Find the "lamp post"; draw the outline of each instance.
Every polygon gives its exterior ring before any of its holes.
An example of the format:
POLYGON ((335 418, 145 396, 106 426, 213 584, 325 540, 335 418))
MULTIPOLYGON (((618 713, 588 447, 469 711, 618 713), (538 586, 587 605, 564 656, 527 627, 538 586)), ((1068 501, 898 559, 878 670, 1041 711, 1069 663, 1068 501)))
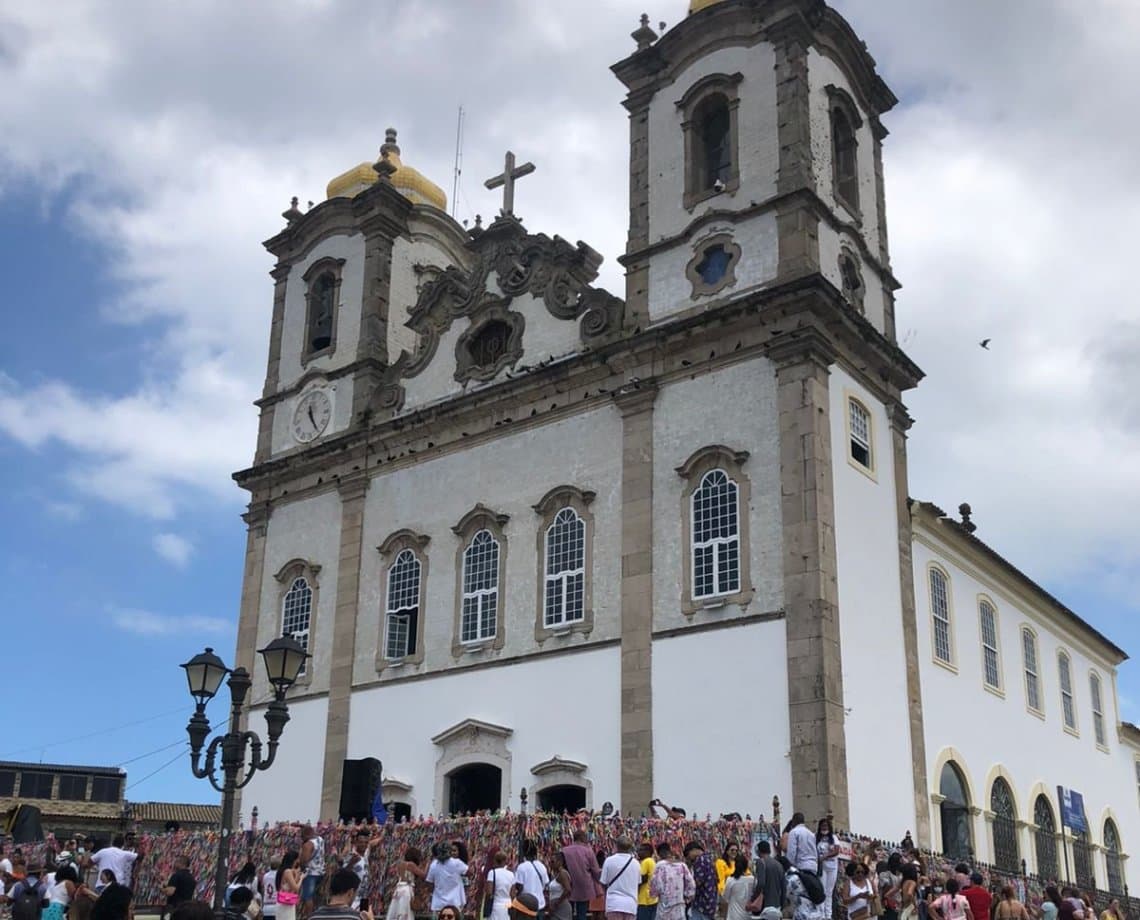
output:
POLYGON ((267 770, 274 761, 280 737, 289 718, 285 695, 298 677, 308 655, 303 647, 292 637, 279 637, 260 650, 274 695, 266 710, 268 754, 262 758, 262 740, 255 732, 238 730, 247 694, 252 684, 250 673, 243 667, 230 670, 210 647, 181 666, 185 670, 190 692, 197 705, 188 725, 192 773, 197 779, 208 778, 212 786, 222 794, 222 811, 215 879, 214 908, 222 910, 228 875, 228 861, 236 792, 247 785, 258 771, 267 770), (206 748, 204 766, 201 761, 204 746, 211 729, 205 710, 206 705, 217 693, 226 675, 232 701, 228 732, 214 738, 206 748), (215 767, 220 752, 222 780, 218 781, 215 767))

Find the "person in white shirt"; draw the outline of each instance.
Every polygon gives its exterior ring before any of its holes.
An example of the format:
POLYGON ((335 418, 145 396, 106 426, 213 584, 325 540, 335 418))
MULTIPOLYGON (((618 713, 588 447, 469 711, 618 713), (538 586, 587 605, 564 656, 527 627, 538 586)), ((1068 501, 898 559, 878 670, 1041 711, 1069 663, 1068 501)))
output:
POLYGON ((431 909, 435 913, 447 906, 459 908, 461 914, 466 902, 464 883, 468 868, 467 864, 451 855, 453 850, 452 844, 444 842, 436 845, 433 849, 433 859, 424 880, 432 886, 431 909))
POLYGON ((110 870, 118 883, 129 887, 131 883, 132 869, 139 854, 122 848, 125 840, 121 834, 113 837, 112 846, 103 848, 89 857, 89 863, 99 869, 100 873, 104 870, 110 870))
POLYGON ((277 895, 276 880, 281 861, 281 856, 276 854, 270 858, 269 868, 262 875, 259 881, 259 891, 261 896, 263 916, 269 920, 275 920, 277 912, 277 895))
POLYGON ((532 840, 527 840, 524 846, 524 860, 519 863, 515 872, 515 896, 521 891, 532 894, 537 900, 540 918, 546 907, 545 890, 550 881, 549 871, 538 857, 538 848, 536 842, 532 840))
POLYGON ((636 914, 638 889, 641 879, 641 869, 634 853, 632 841, 627 837, 622 836, 615 841, 617 852, 606 859, 602 866, 599 880, 605 892, 605 910, 607 920, 633 920, 636 914))
POLYGON ((790 863, 798 870, 806 870, 814 873, 818 873, 819 856, 816 837, 806 825, 803 813, 796 812, 789 823, 788 838, 786 856, 790 863))

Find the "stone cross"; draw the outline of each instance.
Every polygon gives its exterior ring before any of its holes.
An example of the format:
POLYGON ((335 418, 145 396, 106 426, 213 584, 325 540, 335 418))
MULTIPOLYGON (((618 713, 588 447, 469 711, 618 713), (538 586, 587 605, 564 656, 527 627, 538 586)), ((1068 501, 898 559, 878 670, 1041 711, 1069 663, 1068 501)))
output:
POLYGON ((515 181, 535 171, 535 165, 529 161, 516 168, 516 161, 514 153, 509 150, 506 154, 504 172, 497 176, 486 180, 485 185, 486 189, 504 188, 503 197, 503 206, 500 213, 504 216, 509 216, 513 215, 515 181))

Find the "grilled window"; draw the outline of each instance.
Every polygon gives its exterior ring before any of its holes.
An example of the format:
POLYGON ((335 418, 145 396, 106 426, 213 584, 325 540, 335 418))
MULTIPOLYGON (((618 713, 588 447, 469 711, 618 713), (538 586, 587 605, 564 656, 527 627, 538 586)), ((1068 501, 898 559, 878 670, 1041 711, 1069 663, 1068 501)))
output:
POLYGON ((739 492, 736 483, 721 469, 715 469, 705 474, 692 496, 692 544, 693 598, 708 598, 734 593, 740 590, 739 492))
POLYGON ((1001 690, 1001 678, 996 616, 996 611, 992 604, 983 599, 979 605, 980 632, 981 636, 983 660, 983 673, 985 684, 994 689, 1001 690))
POLYGON ((951 665, 953 661, 952 651, 948 579, 942 570, 931 567, 929 575, 934 656, 937 660, 951 665))
POLYGON ((1034 633, 1027 628, 1023 628, 1021 633, 1026 701, 1027 707, 1035 712, 1042 712, 1038 667, 1037 639, 1034 633))

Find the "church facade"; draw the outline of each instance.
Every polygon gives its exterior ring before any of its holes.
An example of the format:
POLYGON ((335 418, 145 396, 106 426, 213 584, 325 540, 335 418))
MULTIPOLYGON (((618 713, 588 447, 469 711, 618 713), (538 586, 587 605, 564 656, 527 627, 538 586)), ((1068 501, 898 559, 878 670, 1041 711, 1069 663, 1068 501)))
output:
POLYGON ((594 286, 601 256, 587 245, 528 230, 513 212, 513 183, 528 171, 508 155, 501 216, 469 232, 447 215, 444 193, 404 161, 391 131, 378 159, 334 179, 323 204, 286 213, 287 228, 265 244, 277 259, 269 357, 254 464, 234 477, 251 495, 236 663, 251 669, 256 649, 284 631, 304 641, 313 658, 290 698, 291 721, 273 769, 257 776, 243 796, 269 820, 337 818, 346 760, 381 759, 385 798, 413 814, 518 806, 524 788, 533 807, 615 806, 637 814, 656 796, 698 813, 761 812, 772 797, 861 832, 957 846, 1008 858, 1006 815, 986 806, 996 779, 1015 786, 1017 851, 1033 859, 1035 793, 1058 811, 1056 786, 1086 790, 1091 846, 1106 878, 1105 819, 1140 830, 1136 739, 1117 714, 1114 673, 1124 654, 933 507, 908 501, 905 394, 923 375, 897 344, 882 165, 883 116, 896 102, 863 44, 839 14, 814 0, 693 0, 691 15, 661 36, 643 19, 632 55, 614 66, 630 117, 630 215, 624 299, 594 286), (970 748, 975 695, 980 704, 1009 704, 1009 762, 1026 750, 1017 726, 1029 719, 1043 757, 1017 775, 985 772, 1003 760, 996 743, 970 748), (1040 642, 1039 683, 1050 684, 1059 647, 1071 648, 1068 703, 1039 695, 1038 708, 1013 707, 1024 624, 1040 642), (1083 731, 1043 732, 1078 702, 1090 712, 1083 731), (985 596, 999 619, 979 619, 969 592, 985 596), (999 687, 989 686, 1000 620, 999 687), (963 789, 942 789, 946 768, 963 789))

